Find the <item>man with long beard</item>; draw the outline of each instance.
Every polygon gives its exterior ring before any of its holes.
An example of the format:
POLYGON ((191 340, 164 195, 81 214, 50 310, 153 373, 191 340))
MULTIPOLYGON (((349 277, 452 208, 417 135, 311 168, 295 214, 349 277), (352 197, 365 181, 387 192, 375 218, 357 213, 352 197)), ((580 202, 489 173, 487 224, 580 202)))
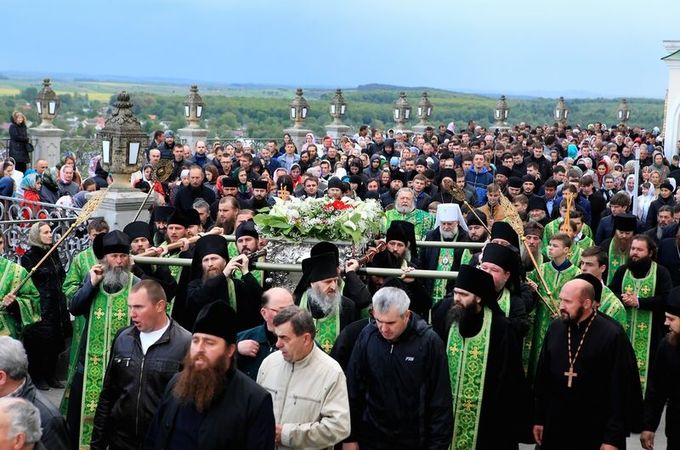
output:
POLYGON ((190 349, 184 361, 183 370, 171 380, 148 432, 144 449, 183 449, 220 450, 229 448, 246 450, 275 449, 275 423, 271 395, 234 367, 236 346, 237 316, 225 301, 216 301, 205 306, 200 312, 195 323, 190 349))
POLYGON ((447 354, 453 404, 454 421, 452 449, 488 450, 517 449, 517 443, 527 440, 529 436, 529 392, 521 362, 521 340, 516 335, 513 328, 496 301, 493 278, 491 274, 471 266, 461 266, 454 290, 454 304, 448 313, 451 323, 447 333, 447 354))
POLYGON ((424 237, 433 227, 434 222, 433 217, 430 213, 416 208, 416 194, 411 188, 401 188, 397 193, 394 205, 394 209, 388 210, 385 215, 384 231, 388 229, 393 221, 405 221, 413 224, 415 232, 416 240, 422 240, 424 237))
POLYGON ((603 241, 600 247, 608 254, 608 263, 607 284, 611 283, 617 270, 628 262, 632 239, 635 233, 637 218, 631 214, 620 214, 613 217, 614 236, 603 241))
POLYGON ((185 317, 181 320, 186 324, 185 328, 192 328, 198 313, 206 305, 216 300, 224 301, 236 311, 238 331, 250 328, 260 323, 260 299, 262 295, 262 288, 248 269, 248 258, 245 254, 229 259, 227 241, 222 236, 214 235, 207 235, 202 237, 197 241, 192 259, 191 274, 187 289, 185 317), (236 269, 241 271, 242 275, 241 279, 236 279, 233 275, 236 269))
POLYGON ((626 307, 627 317, 627 324, 626 331, 635 351, 643 390, 645 391, 649 365, 653 360, 659 343, 663 335, 664 328, 663 324, 664 318, 663 310, 667 295, 672 290, 672 282, 668 270, 652 260, 656 255, 656 246, 654 242, 649 236, 643 234, 634 236, 631 243, 628 263, 618 269, 614 275, 609 287, 621 300, 626 307))
POLYGON ((73 316, 86 318, 74 376, 70 386, 70 397, 68 405, 67 419, 72 435, 72 442, 77 442, 79 446, 89 446, 92 430, 94 416, 104 379, 105 367, 109 360, 111 344, 117 332, 129 324, 127 309, 127 299, 129 291, 139 279, 131 274, 132 262, 129 255, 130 247, 130 238, 121 231, 115 230, 108 233, 96 235, 92 244, 94 254, 99 262, 92 266, 81 287, 69 302, 69 311, 73 316))
POLYGON ((235 197, 229 196, 220 198, 217 208, 217 217, 214 225, 223 229, 225 234, 232 234, 235 229, 235 222, 240 210, 238 201, 235 197))
POLYGON ((310 285, 300 298, 300 307, 311 312, 316 328, 316 341, 324 352, 330 353, 341 330, 357 318, 356 307, 353 301, 342 295, 339 288, 338 258, 333 252, 319 254, 302 260, 303 275, 310 285))
POLYGON ((631 369, 630 345, 622 328, 613 321, 598 314, 593 303, 595 293, 593 285, 584 279, 575 279, 564 284, 559 294, 559 311, 561 319, 552 321, 546 333, 536 374, 534 390, 535 405, 533 435, 536 442, 544 450, 598 449, 603 450, 624 449, 627 435, 638 426, 639 417, 633 417, 635 412, 641 411, 642 393, 634 373, 631 369))

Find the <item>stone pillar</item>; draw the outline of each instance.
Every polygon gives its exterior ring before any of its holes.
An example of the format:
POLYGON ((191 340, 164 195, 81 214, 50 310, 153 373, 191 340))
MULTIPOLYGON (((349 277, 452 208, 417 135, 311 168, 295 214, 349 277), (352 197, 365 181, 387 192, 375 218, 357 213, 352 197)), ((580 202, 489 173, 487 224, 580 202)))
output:
POLYGON ((292 128, 283 129, 284 133, 290 134, 292 140, 295 144, 298 152, 299 153, 304 142, 305 136, 307 133, 311 133, 311 130, 305 128, 304 123, 309 109, 309 105, 303 95, 303 90, 298 87, 294 98, 289 105, 291 113, 291 119, 294 120, 294 124, 292 128))
POLYGON ((47 161, 50 167, 54 167, 61 160, 60 147, 61 140, 64 130, 55 127, 49 128, 34 127, 29 129, 29 136, 34 147, 34 151, 31 157, 33 168, 37 161, 43 159, 47 161))
POLYGON ((186 144, 190 146, 193 152, 195 152, 196 142, 201 141, 206 142, 208 137, 209 132, 207 129, 193 128, 186 127, 177 130, 178 135, 181 143, 186 144))
POLYGON ((124 91, 119 94, 112 110, 111 116, 106 119, 105 127, 97 133, 97 146, 102 152, 102 166, 111 172, 114 182, 109 191, 95 215, 106 219, 112 229, 122 230, 127 224, 133 221, 143 203, 145 203, 137 220, 149 220, 148 206, 152 204, 155 194, 151 195, 146 202, 147 195, 141 191, 130 187, 130 175, 141 168, 144 156, 144 150, 148 145, 148 136, 142 130, 139 122, 132 112, 132 105, 128 93, 124 91))
POLYGON ((678 153, 676 144, 680 138, 680 40, 670 40, 662 42, 668 55, 661 59, 667 64, 669 70, 666 106, 666 111, 664 121, 664 127, 665 131, 664 140, 664 153, 667 159, 671 161, 672 156, 678 153))
POLYGON ((305 141, 305 137, 307 133, 311 133, 313 130, 302 128, 288 128, 283 130, 285 134, 286 133, 290 134, 292 140, 295 144, 299 153, 305 141))

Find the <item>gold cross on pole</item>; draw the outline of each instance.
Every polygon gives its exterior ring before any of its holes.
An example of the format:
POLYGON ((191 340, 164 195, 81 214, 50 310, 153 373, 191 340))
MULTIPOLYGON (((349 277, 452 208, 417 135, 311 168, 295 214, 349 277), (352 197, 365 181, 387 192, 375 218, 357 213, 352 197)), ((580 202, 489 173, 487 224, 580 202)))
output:
POLYGON ((573 377, 577 377, 578 376, 576 372, 573 371, 573 366, 570 366, 569 370, 568 372, 564 372, 564 376, 568 377, 567 387, 570 388, 572 387, 572 381, 573 377))

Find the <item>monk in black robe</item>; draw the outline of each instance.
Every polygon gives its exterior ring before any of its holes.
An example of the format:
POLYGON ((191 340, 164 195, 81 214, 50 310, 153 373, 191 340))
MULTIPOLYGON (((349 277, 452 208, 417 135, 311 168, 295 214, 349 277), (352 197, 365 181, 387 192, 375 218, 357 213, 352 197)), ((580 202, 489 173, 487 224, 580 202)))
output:
POLYGON ((622 328, 612 320, 600 316, 593 307, 594 289, 590 283, 582 279, 575 279, 565 284, 560 293, 560 319, 551 322, 546 334, 536 374, 534 395, 535 403, 534 438, 543 450, 609 450, 625 448, 626 437, 635 426, 628 411, 640 411, 642 399, 639 381, 630 367, 630 344, 622 328))

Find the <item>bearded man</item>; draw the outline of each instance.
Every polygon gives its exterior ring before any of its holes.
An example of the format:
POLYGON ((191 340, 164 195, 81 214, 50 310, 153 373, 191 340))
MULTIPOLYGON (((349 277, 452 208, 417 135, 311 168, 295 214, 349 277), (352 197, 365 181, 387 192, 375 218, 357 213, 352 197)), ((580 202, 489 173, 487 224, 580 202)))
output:
POLYGON ((668 270, 654 261, 656 254, 656 246, 654 242, 649 236, 643 234, 632 237, 628 263, 618 269, 614 275, 609 287, 621 300, 626 307, 627 319, 626 331, 635 351, 643 390, 645 391, 649 367, 664 333, 664 317, 663 310, 667 296, 672 288, 672 282, 668 270))
POLYGON ((79 446, 89 446, 91 438, 94 417, 103 383, 106 365, 109 360, 111 344, 118 331, 129 325, 127 310, 127 299, 130 288, 140 280, 131 273, 132 263, 129 253, 130 249, 130 239, 125 233, 115 230, 105 234, 100 234, 95 237, 92 245, 94 254, 98 261, 90 270, 81 287, 69 302, 69 310, 72 315, 86 319, 74 376, 71 381, 67 417, 67 421, 72 434, 72 442, 77 442, 79 446))
POLYGON ((525 246, 520 246, 521 261, 523 267, 526 272, 529 272, 535 269, 531 256, 539 267, 547 259, 544 255, 541 248, 544 228, 540 223, 529 221, 524 227, 525 246), (527 250, 527 246, 532 255, 530 256, 527 250))
POLYGON ((242 208, 257 211, 264 208, 267 208, 273 205, 273 200, 269 196, 269 183, 265 180, 254 180, 252 183, 253 194, 251 198, 242 202, 242 208))
POLYGON ((274 449, 275 437, 275 423, 271 395, 234 367, 234 356, 236 349, 237 315, 225 301, 216 301, 205 306, 200 312, 195 323, 190 349, 184 361, 183 370, 171 380, 148 432, 144 449, 173 448, 212 450, 231 448, 249 450, 274 449))
MULTIPOLYGON (((235 244, 236 250, 236 255, 232 255, 231 250, 232 246, 229 244, 230 252, 230 257, 241 255, 247 255, 249 265, 257 261, 265 262, 265 257, 261 256, 256 260, 250 260, 251 256, 260 250, 260 241, 259 234, 252 219, 244 221, 237 226, 235 233, 236 240, 235 244)), ((267 283, 268 274, 263 270, 256 270, 254 269, 250 271, 262 288, 266 290, 265 283, 268 285, 272 282, 267 283)), ((241 271, 236 271, 233 276, 237 279, 241 279, 243 275, 241 271)))
POLYGON ((231 196, 221 197, 217 206, 217 218, 214 225, 223 229, 225 234, 232 234, 235 229, 235 221, 240 209, 239 204, 236 198, 231 196))
POLYGON ((416 196, 414 191, 409 188, 401 188, 397 193, 394 208, 386 212, 385 217, 385 223, 383 227, 384 232, 388 229, 393 221, 405 221, 414 225, 416 240, 422 240, 429 231, 432 230, 434 222, 433 217, 430 213, 416 208, 416 196))
POLYGON ((311 256, 302 261, 303 275, 309 283, 309 287, 302 295, 299 303, 301 308, 307 310, 311 313, 316 329, 316 341, 324 352, 330 353, 341 330, 357 318, 356 307, 353 301, 342 295, 339 286, 338 258, 332 251, 311 256))
MULTIPOLYGON (((529 391, 521 361, 521 339, 515 334, 514 329, 497 303, 494 280, 491 274, 471 266, 461 266, 453 293, 454 304, 449 311, 450 327, 447 331, 446 345, 453 403, 454 422, 452 449, 495 450, 517 448, 517 443, 525 441, 529 435, 529 391)), ((510 250, 495 243, 501 249, 510 250)))
POLYGON ((206 305, 216 300, 224 301, 236 311, 238 332, 260 324, 260 299, 262 295, 262 287, 248 269, 248 256, 244 254, 229 259, 227 242, 222 236, 212 235, 207 235, 200 238, 197 242, 192 260, 191 273, 191 280, 188 284, 186 300, 186 316, 182 319, 191 329, 199 311, 206 305), (236 279, 233 274, 238 269, 242 274, 241 279, 236 279))
MULTIPOLYGON (((489 236, 486 225, 487 217, 485 213, 478 209, 476 209, 467 213, 466 220, 468 228, 468 237, 470 242, 481 243, 488 241, 489 236)), ((461 258, 461 265, 471 264, 470 263, 473 257, 473 252, 468 248, 463 250, 461 258)))

